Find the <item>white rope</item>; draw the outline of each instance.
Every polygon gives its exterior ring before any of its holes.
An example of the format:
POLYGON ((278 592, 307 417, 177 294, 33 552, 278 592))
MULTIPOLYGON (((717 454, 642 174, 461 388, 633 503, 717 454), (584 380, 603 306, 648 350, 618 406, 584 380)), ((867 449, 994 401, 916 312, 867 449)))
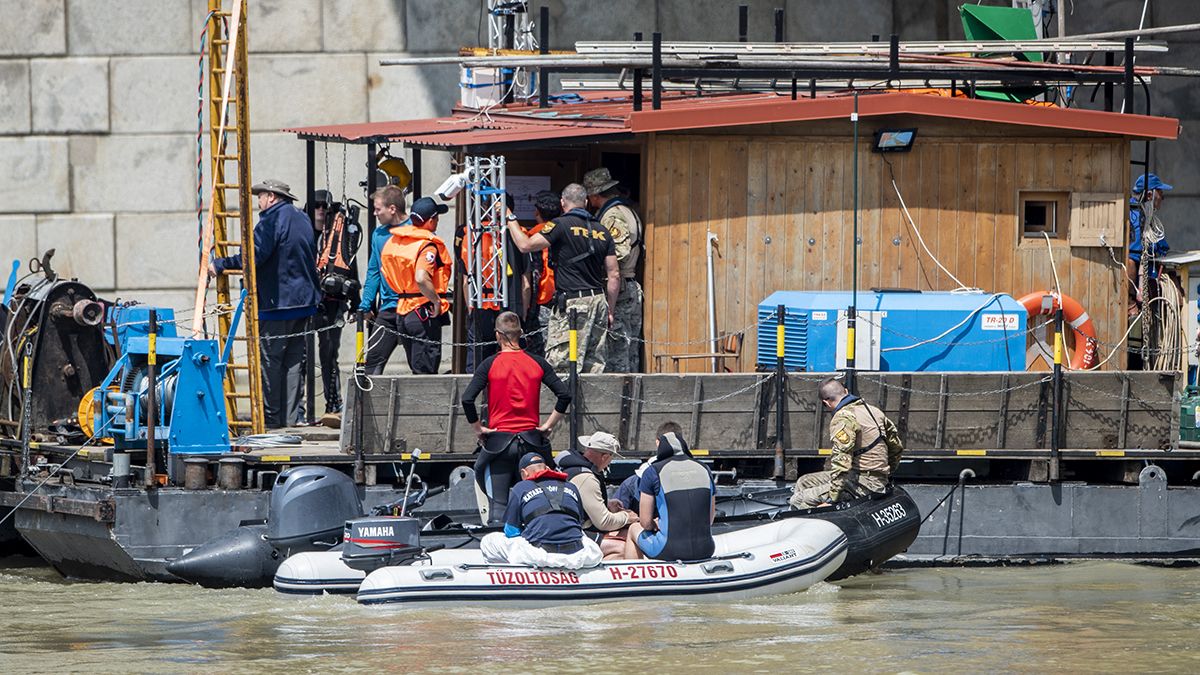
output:
POLYGON ((958 323, 936 336, 916 343, 904 346, 886 348, 879 350, 883 352, 902 351, 914 348, 940 340, 972 320, 973 317, 984 309, 998 298, 1006 294, 997 293, 990 296, 987 301, 967 315, 958 323))
POLYGON ((933 261, 939 269, 958 285, 957 290, 965 290, 976 291, 981 289, 968 287, 945 267, 931 251, 926 244, 906 205, 894 177, 891 182, 897 196, 903 212, 907 220, 910 224, 918 241, 925 252, 933 261))

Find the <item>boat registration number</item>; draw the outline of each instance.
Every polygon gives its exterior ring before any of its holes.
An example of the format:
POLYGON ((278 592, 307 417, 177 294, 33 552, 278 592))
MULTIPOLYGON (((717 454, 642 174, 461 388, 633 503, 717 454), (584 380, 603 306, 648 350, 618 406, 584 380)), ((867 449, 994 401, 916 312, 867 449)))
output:
POLYGON ((677 568, 671 565, 651 565, 626 565, 609 567, 610 573, 615 580, 635 580, 677 578, 679 573, 677 568))
POLYGON ((532 584, 557 585, 578 584, 580 579, 577 573, 572 571, 533 571, 525 572, 503 571, 487 571, 488 581, 493 585, 525 585, 532 584))
POLYGON ((902 519, 907 515, 905 510, 901 504, 896 503, 879 510, 870 515, 878 527, 884 527, 894 523, 902 519))

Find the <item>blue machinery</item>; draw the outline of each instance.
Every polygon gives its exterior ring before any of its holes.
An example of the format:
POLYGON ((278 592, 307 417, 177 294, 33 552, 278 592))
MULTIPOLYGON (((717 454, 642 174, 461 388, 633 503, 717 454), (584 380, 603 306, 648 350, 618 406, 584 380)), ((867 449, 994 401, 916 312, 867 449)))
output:
MULTIPOLYGON (((858 293, 857 368, 869 370, 911 372, 975 372, 1025 370, 1027 310, 1009 295, 999 294, 871 290, 858 293)), ((772 368, 776 365, 776 307, 784 306, 784 366, 789 371, 829 372, 845 369, 846 309, 851 303, 850 291, 777 291, 758 306, 758 366, 772 368)))
MULTIPOLYGON (((169 309, 155 309, 162 325, 157 335, 150 332, 150 307, 114 307, 110 319, 115 328, 111 337, 122 354, 94 394, 94 430, 97 435, 112 436, 116 449, 145 449, 148 437, 149 367, 153 362, 156 369, 154 446, 168 448, 172 454, 219 454, 228 452, 230 447, 229 429, 223 384, 234 340, 228 340, 221 351, 217 340, 178 337, 175 329, 173 311, 169 309)), ((241 318, 245 296, 245 291, 235 310, 229 335, 233 334, 241 318)))

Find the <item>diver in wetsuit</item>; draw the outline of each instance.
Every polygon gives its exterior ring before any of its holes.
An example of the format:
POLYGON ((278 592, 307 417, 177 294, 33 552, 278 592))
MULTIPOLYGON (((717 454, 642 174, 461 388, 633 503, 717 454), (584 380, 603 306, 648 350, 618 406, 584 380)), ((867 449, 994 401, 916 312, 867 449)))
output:
POLYGON ((525 353, 520 344, 522 333, 520 319, 515 313, 507 311, 497 316, 495 333, 500 345, 500 352, 489 357, 480 364, 461 398, 464 417, 473 427, 480 440, 479 453, 474 467, 481 520, 484 524, 497 523, 504 513, 511 487, 517 482, 518 462, 527 451, 549 453, 546 437, 563 418, 571 402, 571 396, 566 386, 543 358, 525 353), (557 397, 554 409, 544 424, 539 424, 540 391, 543 384, 557 397), (488 426, 482 425, 475 407, 475 400, 486 386, 488 390, 488 426))

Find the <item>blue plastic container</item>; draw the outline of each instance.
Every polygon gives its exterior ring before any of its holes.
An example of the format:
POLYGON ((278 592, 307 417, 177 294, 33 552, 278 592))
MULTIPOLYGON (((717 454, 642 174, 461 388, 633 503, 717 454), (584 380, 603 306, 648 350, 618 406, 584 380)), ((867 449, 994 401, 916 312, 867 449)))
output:
MULTIPOLYGON (((880 337, 880 370, 908 372, 995 371, 1025 370, 1027 312, 1012 296, 1001 294, 888 291, 859 291, 858 311, 882 311, 880 337)), ((830 372, 837 370, 836 355, 839 312, 843 312, 851 305, 851 293, 842 291, 777 291, 758 305, 758 366, 773 368, 776 362, 776 306, 785 306, 785 367, 792 371, 830 372)))

